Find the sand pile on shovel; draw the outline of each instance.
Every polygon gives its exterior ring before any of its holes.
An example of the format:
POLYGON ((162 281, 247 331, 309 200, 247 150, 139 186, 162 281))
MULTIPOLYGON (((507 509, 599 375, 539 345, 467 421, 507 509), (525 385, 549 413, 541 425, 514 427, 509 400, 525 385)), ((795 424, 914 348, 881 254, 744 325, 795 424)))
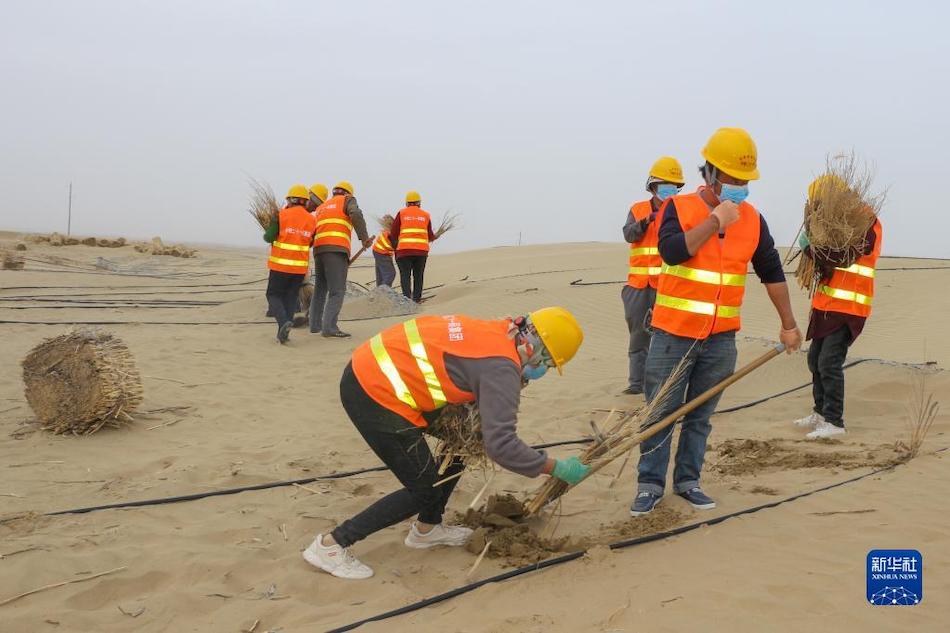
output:
POLYGON ((142 384, 132 356, 125 344, 110 333, 82 329, 46 340, 32 350, 22 362, 26 399, 44 428, 57 434, 90 435, 105 426, 117 427, 132 420, 131 414, 142 401, 142 384))

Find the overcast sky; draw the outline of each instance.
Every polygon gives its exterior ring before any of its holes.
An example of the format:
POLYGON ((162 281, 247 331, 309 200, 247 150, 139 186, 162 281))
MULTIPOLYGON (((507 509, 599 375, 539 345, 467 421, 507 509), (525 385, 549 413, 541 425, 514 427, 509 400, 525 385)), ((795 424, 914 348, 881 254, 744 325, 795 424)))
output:
POLYGON ((295 182, 351 180, 361 206, 371 216, 399 209, 406 189, 418 189, 436 219, 446 208, 464 214, 464 230, 446 236, 442 248, 458 250, 523 242, 619 241, 627 207, 644 195, 645 173, 654 159, 668 153, 682 161, 691 188, 699 184, 700 148, 719 126, 746 127, 758 145, 761 180, 752 183, 750 201, 766 215, 779 245, 793 241, 808 182, 823 168, 826 153, 853 149, 876 165, 878 186, 891 188, 883 217, 885 254, 947 256, 948 208, 942 185, 950 140, 948 2, 517 2, 101 1, 52 2, 24 1, 0 4, 0 229, 65 231, 67 182, 74 182, 73 233, 261 245, 259 230, 246 214, 248 174, 270 183, 281 196, 295 182))

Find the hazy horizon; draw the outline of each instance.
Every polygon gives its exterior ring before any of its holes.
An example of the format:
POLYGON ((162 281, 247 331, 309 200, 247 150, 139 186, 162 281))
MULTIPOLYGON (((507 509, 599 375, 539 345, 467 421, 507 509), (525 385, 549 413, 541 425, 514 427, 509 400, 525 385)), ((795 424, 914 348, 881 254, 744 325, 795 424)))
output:
POLYGON ((792 6, 748 2, 578 5, 559 2, 408 3, 186 2, 24 2, 0 8, 0 77, 8 95, 0 123, 0 230, 66 232, 66 184, 74 183, 72 233, 263 247, 259 230, 246 212, 249 176, 270 183, 280 197, 291 184, 351 180, 368 219, 399 209, 406 189, 417 189, 435 219, 448 209, 462 214, 464 229, 446 235, 434 252, 514 245, 582 241, 622 241, 621 230, 629 204, 644 197, 646 171, 657 156, 671 154, 682 162, 691 189, 699 185, 700 148, 716 127, 746 127, 758 144, 761 180, 751 183, 750 201, 764 213, 779 245, 791 244, 801 220, 806 187, 830 153, 852 150, 875 166, 877 187, 890 189, 883 213, 885 255, 950 257, 942 238, 950 223, 928 197, 940 179, 942 151, 950 145, 950 127, 944 119, 950 51, 942 26, 950 10, 938 3, 799 2, 792 6))

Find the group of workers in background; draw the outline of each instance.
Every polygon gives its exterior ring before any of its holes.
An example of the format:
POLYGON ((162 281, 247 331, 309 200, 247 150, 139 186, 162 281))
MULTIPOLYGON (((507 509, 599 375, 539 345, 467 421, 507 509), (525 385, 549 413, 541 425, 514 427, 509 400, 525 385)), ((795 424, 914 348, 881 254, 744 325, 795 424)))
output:
MULTIPOLYGON (((517 317, 484 321, 462 315, 422 316, 385 329, 357 347, 343 373, 340 392, 343 408, 364 440, 403 486, 328 532, 317 535, 302 555, 308 563, 337 577, 362 580, 374 572, 348 549, 375 532, 415 516, 404 541, 407 547, 464 546, 473 530, 443 523, 443 512, 465 466, 458 458, 442 474, 422 435, 446 404, 477 403, 486 455, 505 469, 532 478, 544 473, 574 486, 588 476, 591 468, 574 456, 557 460, 523 442, 516 433, 520 390, 555 368, 559 374, 583 342, 583 331, 574 316, 562 307, 548 307, 517 317)), ((680 164, 669 156, 657 160, 645 183, 650 199, 632 205, 623 232, 630 246, 629 277, 621 296, 630 333, 628 393, 643 393, 650 402, 675 371, 683 372, 655 415, 662 418, 734 373, 737 355, 736 342, 749 265, 763 284, 780 320, 778 337, 788 354, 800 348, 803 339, 794 316, 781 260, 765 219, 747 200, 750 182, 759 178, 756 146, 745 129, 720 128, 702 149, 701 185, 695 192, 681 193, 685 182, 680 164)), ((812 427, 811 439, 843 434, 843 363, 846 352, 870 312, 875 264, 881 245, 880 222, 874 222, 864 254, 856 263, 820 261, 825 276, 813 301, 808 334, 813 340, 808 362, 814 377, 815 412, 795 424, 812 427)), ((309 232, 316 231, 315 252, 321 258, 326 232, 355 223, 351 186, 334 188, 335 211, 328 213, 324 202, 311 220, 305 197, 289 196, 279 235, 273 256, 280 260, 297 252, 305 263, 309 232)), ((673 473, 673 491, 697 509, 712 509, 716 503, 701 489, 700 480, 712 414, 720 398, 715 396, 683 417, 673 473)), ((672 428, 641 443, 637 492, 629 510, 632 517, 650 513, 664 495, 673 434, 672 428)), ((408 239, 432 239, 431 230, 411 191, 406 208, 393 221, 391 234, 381 243, 380 256, 408 239)), ((405 293, 419 260, 399 264, 405 293)), ((335 320, 323 313, 324 336, 335 336, 335 320)), ((392 268, 378 267, 380 283, 393 277, 392 268)), ((365 245, 371 242, 364 229, 358 235, 365 245)), ((427 251, 412 242, 423 262, 427 251)), ((348 247, 349 232, 336 236, 348 247)), ((807 236, 799 244, 808 249, 807 236)))
POLYGON ((311 250, 313 254, 314 291, 308 308, 310 332, 329 338, 349 338, 350 334, 339 329, 338 320, 344 299, 349 268, 362 251, 372 247, 375 264, 377 286, 391 286, 395 276, 392 260, 394 255, 399 268, 403 295, 417 303, 421 301, 425 268, 430 245, 437 237, 432 228, 430 214, 421 208, 421 195, 415 191, 407 192, 405 207, 393 216, 383 216, 385 225, 377 237, 369 234, 363 212, 356 201, 353 184, 340 180, 330 192, 326 186, 318 183, 308 188, 301 184, 293 185, 288 191, 285 204, 265 231, 264 240, 272 245, 268 261, 269 275, 266 293, 269 314, 275 318, 278 328, 277 341, 287 343, 298 305, 300 290, 308 272, 311 250), (352 237, 354 231, 363 248, 352 258, 352 237))

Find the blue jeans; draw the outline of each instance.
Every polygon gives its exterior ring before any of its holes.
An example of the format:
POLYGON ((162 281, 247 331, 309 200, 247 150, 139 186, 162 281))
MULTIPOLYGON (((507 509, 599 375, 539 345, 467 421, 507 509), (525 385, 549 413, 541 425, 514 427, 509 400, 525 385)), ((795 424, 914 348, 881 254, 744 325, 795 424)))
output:
MULTIPOLYGON (((675 386, 667 404, 658 409, 658 420, 671 413, 683 403, 695 398, 733 373, 737 356, 734 332, 719 333, 702 340, 676 336, 660 330, 654 330, 647 358, 645 377, 647 399, 651 402, 659 389, 683 358, 687 358, 686 372, 675 386)), ((673 476, 674 492, 681 493, 698 486, 708 438, 711 428, 709 420, 721 398, 717 395, 685 416, 682 422, 673 476)), ((664 493, 674 426, 661 431, 641 444, 641 455, 638 466, 638 492, 649 492, 659 495, 664 493)))

